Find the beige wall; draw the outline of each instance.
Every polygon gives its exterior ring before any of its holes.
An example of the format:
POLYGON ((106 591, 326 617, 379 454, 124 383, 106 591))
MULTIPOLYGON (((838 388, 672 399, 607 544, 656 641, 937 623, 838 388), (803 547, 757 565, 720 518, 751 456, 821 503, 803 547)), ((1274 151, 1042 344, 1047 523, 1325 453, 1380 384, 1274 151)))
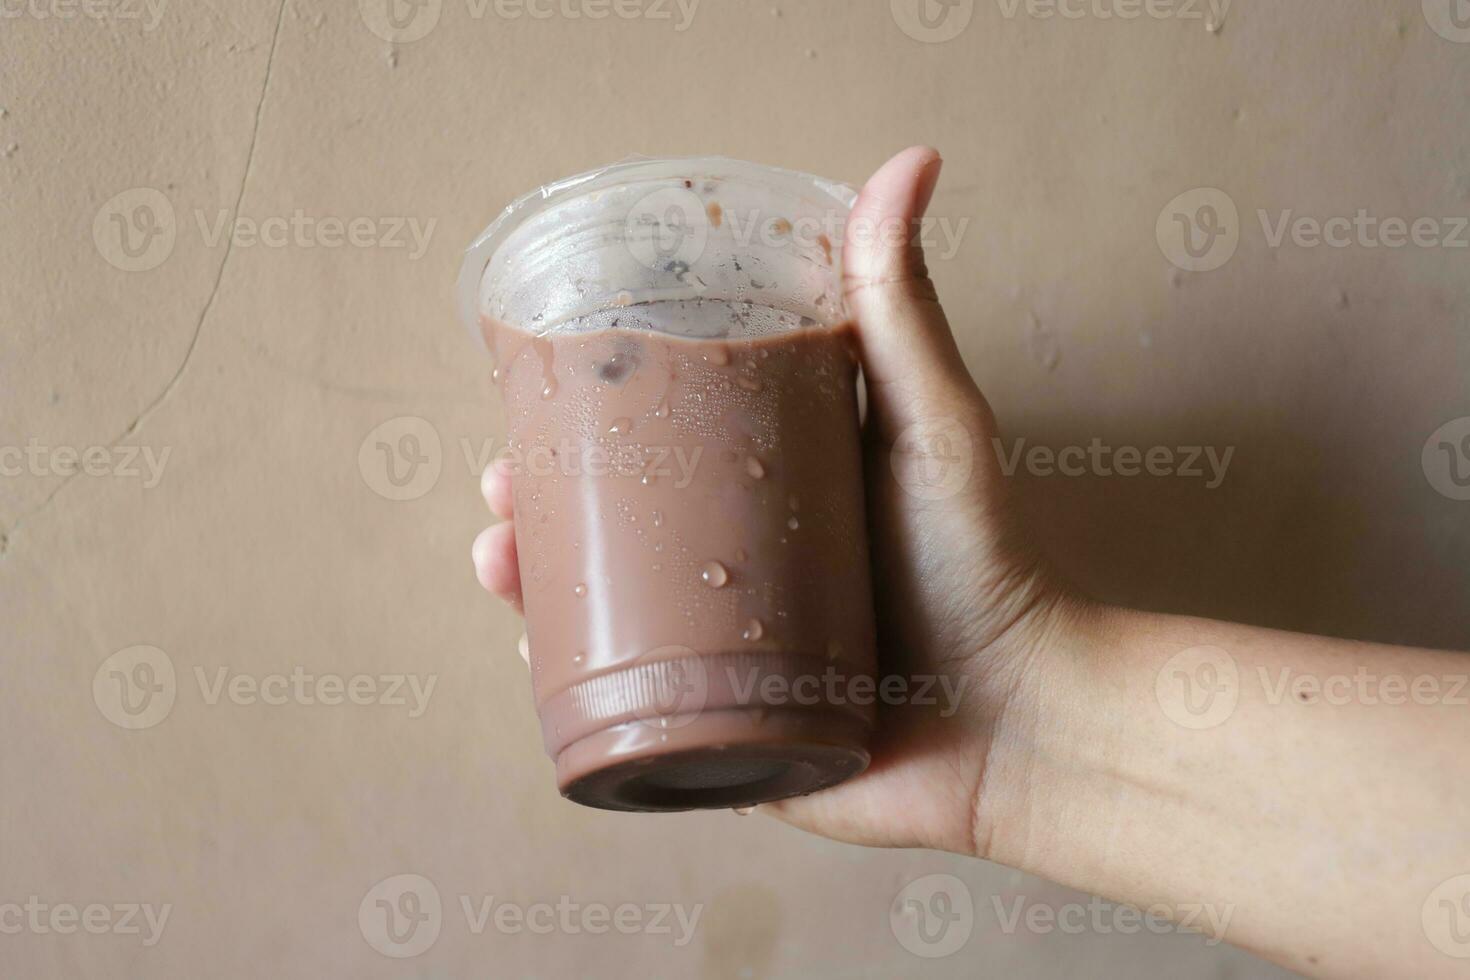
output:
POLYGON ((1060 563, 1103 598, 1376 639, 1464 646, 1470 622, 1470 505, 1437 492, 1420 452, 1438 426, 1468 414, 1470 250, 1269 247, 1256 212, 1413 218, 1470 215, 1469 45, 1435 33, 1418 0, 1237 0, 1222 26, 1187 17, 1042 19, 979 0, 963 33, 940 44, 908 37, 886 0, 702 0, 685 31, 674 21, 473 18, 469 0, 443 0, 438 24, 422 39, 392 45, 370 30, 381 2, 174 0, 153 16, 42 18, 16 0, 0 29, 0 447, 37 447, 0 485, 0 902, 170 904, 161 941, 135 935, 0 934, 0 975, 21 977, 374 976, 1273 976, 1258 960, 1192 936, 1003 932, 991 896, 1056 906, 1085 898, 1002 869, 931 853, 883 853, 818 842, 758 816, 609 816, 560 801, 538 741, 514 616, 484 599, 468 570, 468 544, 485 519, 465 453, 500 434, 485 364, 455 321, 449 289, 462 247, 510 197, 541 182, 631 154, 725 153, 858 181, 897 147, 930 141, 948 158, 933 213, 966 228, 957 254, 932 261, 968 363, 995 403, 1009 437, 1035 443, 1236 447, 1227 480, 1024 477, 1025 495, 1060 563), (676 949, 669 936, 472 934, 458 897, 492 895, 499 900, 703 905, 694 940, 676 949), (307 672, 436 676, 429 708, 211 703, 197 675, 260 677, 307 672), (426 248, 268 246, 213 238, 220 211, 259 220, 300 211, 315 218, 409 218, 429 233, 426 248), (919 961, 894 938, 888 909, 906 881, 939 871, 959 875, 976 899, 973 935, 955 955, 919 961), (439 940, 416 959, 381 957, 360 932, 356 912, 376 882, 406 872, 429 878, 445 903, 439 940), (1239 250, 1222 269, 1181 273, 1160 250, 1155 223, 1172 197, 1201 186, 1224 190, 1241 213, 1239 250), (410 501, 385 500, 382 464, 358 451, 375 426, 420 416, 438 438, 438 481, 410 501), (170 710, 154 701, 138 731, 123 730, 106 658, 141 643, 163 650, 176 673, 170 710), (120 451, 73 479, 49 473, 56 452, 98 445, 148 449, 161 477, 120 451), (113 218, 152 215, 162 236, 135 260, 122 252, 113 218))

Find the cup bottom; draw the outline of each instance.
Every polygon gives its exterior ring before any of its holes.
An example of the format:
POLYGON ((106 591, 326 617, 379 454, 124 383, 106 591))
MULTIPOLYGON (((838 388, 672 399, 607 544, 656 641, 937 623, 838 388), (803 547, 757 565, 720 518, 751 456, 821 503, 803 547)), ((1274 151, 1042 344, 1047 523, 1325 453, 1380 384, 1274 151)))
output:
POLYGON ((568 744, 556 758, 558 784, 564 797, 583 805, 619 811, 662 812, 744 807, 806 794, 835 785, 863 771, 870 761, 866 746, 871 727, 845 710, 740 708, 706 711, 692 717, 670 716, 664 728, 638 721, 614 725, 568 744))

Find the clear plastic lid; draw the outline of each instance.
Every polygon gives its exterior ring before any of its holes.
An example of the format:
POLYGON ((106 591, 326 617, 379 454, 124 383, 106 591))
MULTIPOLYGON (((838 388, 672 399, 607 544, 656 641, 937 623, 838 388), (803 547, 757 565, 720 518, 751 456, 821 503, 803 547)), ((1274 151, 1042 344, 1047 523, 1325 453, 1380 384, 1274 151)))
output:
MULTIPOLYGON (((460 316, 483 345, 485 323, 495 321, 535 334, 587 328, 608 311, 707 301, 791 314, 780 321, 834 324, 847 317, 841 289, 841 250, 846 221, 857 195, 850 186, 806 174, 719 157, 633 159, 552 183, 525 195, 508 206, 468 249, 457 285, 460 316)), ((643 326, 677 332, 686 319, 646 317, 643 326)))

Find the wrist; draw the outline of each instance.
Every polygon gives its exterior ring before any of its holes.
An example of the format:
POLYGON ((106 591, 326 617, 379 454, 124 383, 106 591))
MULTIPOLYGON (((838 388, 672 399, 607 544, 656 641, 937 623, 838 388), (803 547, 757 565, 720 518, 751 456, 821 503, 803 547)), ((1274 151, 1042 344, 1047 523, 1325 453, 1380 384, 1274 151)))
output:
POLYGON ((1129 680, 1123 673, 1123 658, 1104 654, 1126 648, 1132 613, 1072 594, 1058 593, 1038 608, 1013 651, 1015 667, 1011 687, 993 727, 988 758, 974 802, 974 856, 1071 884, 1095 851, 1088 839, 1112 821, 1108 784, 1120 775, 1121 723, 1129 710, 1129 680))

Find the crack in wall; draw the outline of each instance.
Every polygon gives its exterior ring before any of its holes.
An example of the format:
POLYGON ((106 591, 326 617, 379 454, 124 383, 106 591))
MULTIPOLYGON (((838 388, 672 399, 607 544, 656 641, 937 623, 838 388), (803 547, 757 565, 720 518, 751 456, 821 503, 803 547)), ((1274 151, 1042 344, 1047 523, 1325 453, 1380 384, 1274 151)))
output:
MULTIPOLYGON (((233 252, 234 238, 232 234, 226 238, 225 252, 218 267, 209 293, 198 317, 185 353, 173 375, 163 388, 139 413, 120 434, 109 441, 111 446, 130 436, 172 395, 190 363, 197 347, 204 325, 216 302, 227 265, 233 252)), ((281 0, 273 32, 260 95, 256 105, 243 173, 231 214, 238 217, 253 166, 264 108, 269 89, 288 0, 281 0)), ((5 556, 16 534, 24 524, 47 509, 59 493, 79 475, 79 469, 65 477, 48 493, 39 505, 17 518, 7 533, 0 531, 0 559, 5 556)))

